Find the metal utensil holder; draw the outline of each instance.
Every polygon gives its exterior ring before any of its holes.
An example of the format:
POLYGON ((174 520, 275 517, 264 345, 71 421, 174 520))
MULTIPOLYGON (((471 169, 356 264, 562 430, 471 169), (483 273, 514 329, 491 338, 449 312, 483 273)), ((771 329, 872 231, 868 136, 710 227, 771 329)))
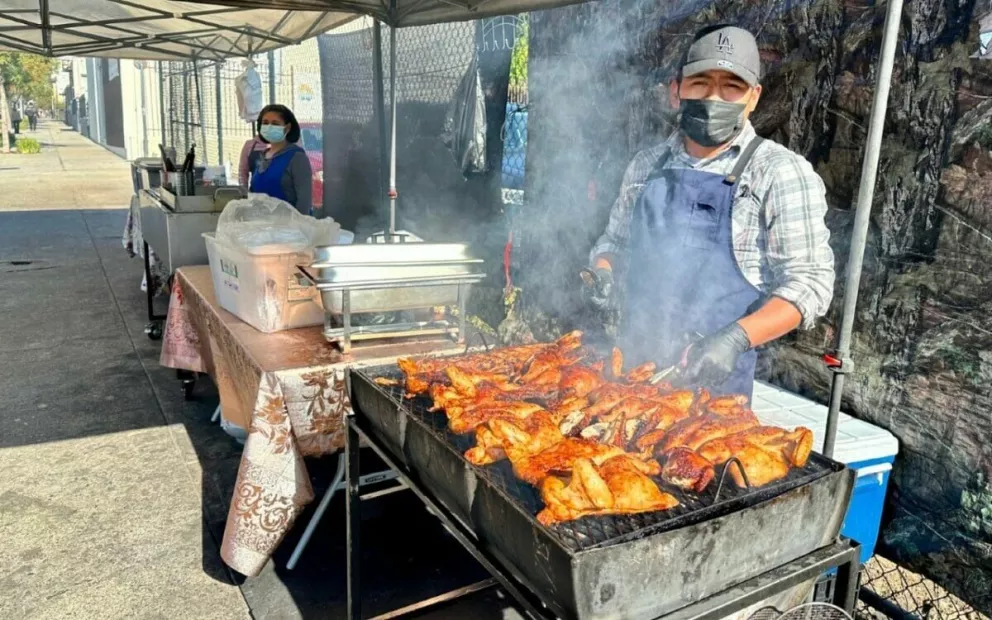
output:
POLYGON ((181 171, 179 172, 171 172, 167 173, 168 180, 173 192, 177 196, 195 196, 195 176, 193 171, 181 171))
MULTIPOLYGON (((336 314, 326 311, 323 334, 326 340, 339 346, 344 353, 350 352, 352 341, 434 335, 448 335, 459 343, 464 343, 467 323, 467 300, 471 286, 485 278, 485 273, 475 273, 439 276, 416 277, 378 281, 338 283, 319 283, 304 267, 297 267, 304 279, 322 291, 340 291, 342 296, 341 327, 334 327, 333 320, 336 314), (457 286, 458 322, 454 324, 446 319, 427 321, 412 321, 380 325, 356 326, 352 324, 351 297, 352 292, 359 291, 393 289, 425 286, 457 286)), ((408 310, 425 309, 431 306, 422 308, 407 308, 408 310)))

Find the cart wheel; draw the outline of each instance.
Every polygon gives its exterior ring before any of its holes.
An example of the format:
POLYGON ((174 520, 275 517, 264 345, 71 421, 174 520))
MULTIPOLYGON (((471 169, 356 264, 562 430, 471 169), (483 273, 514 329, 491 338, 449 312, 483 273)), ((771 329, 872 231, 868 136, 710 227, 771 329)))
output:
POLYGON ((152 322, 145 325, 144 332, 148 338, 154 341, 161 340, 163 333, 162 324, 159 322, 152 322))
POLYGON ((183 380, 182 385, 184 397, 186 401, 192 400, 193 391, 195 386, 196 380, 194 379, 186 379, 188 380, 183 380))

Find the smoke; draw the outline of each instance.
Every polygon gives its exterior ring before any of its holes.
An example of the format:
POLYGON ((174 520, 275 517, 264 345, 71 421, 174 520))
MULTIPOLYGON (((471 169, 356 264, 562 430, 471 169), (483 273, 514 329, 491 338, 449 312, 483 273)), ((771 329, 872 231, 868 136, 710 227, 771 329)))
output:
POLYGON ((637 151, 660 142, 667 132, 667 95, 664 63, 647 66, 639 59, 657 52, 652 29, 638 24, 658 3, 645 0, 639 2, 599 3, 532 14, 529 77, 531 98, 526 196, 528 203, 514 229, 520 232, 520 261, 515 265, 524 293, 524 305, 535 315, 554 317, 553 326, 564 331, 574 327, 594 329, 599 320, 583 305, 578 271, 587 264, 589 251, 604 228, 626 166, 637 151))
MULTIPOLYGON (((484 260, 490 277, 485 283, 474 288, 468 309, 494 327, 502 318, 502 251, 508 235, 500 201, 501 149, 500 131, 503 125, 510 57, 516 30, 512 20, 492 20, 407 28, 397 30, 397 139, 396 146, 397 228, 407 230, 430 242, 466 242, 484 260), (452 153, 444 143, 445 121, 462 79, 477 66, 486 101, 488 171, 464 176, 458 161, 460 154, 452 153)), ((320 38, 324 91, 324 137, 325 203, 328 213, 360 239, 387 226, 388 212, 378 190, 389 181, 388 160, 382 159, 379 126, 376 119, 372 29, 320 38)), ((389 29, 382 29, 385 111, 389 115, 389 29)))

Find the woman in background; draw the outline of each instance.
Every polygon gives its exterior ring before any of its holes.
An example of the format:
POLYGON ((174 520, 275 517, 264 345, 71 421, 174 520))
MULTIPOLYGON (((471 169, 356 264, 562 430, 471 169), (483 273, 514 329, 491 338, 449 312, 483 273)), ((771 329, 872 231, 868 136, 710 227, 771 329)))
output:
POLYGON ((304 150, 296 144, 300 140, 301 130, 300 125, 290 109, 283 105, 272 104, 263 108, 259 114, 256 129, 261 140, 270 146, 266 151, 249 153, 249 168, 252 172, 249 187, 250 192, 262 193, 287 202, 306 215, 312 215, 312 168, 304 150))

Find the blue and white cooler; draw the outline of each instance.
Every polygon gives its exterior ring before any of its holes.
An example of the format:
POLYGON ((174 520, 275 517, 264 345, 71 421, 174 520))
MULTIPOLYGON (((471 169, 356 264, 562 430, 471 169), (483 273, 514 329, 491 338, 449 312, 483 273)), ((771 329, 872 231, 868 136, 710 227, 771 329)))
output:
MULTIPOLYGON (((842 527, 842 534, 862 544, 861 563, 866 562, 873 555, 878 538, 883 507, 893 461, 898 451, 898 441, 890 432, 841 412, 833 458, 857 471, 857 479, 847 514, 842 527)), ((769 384, 756 381, 752 401, 753 411, 762 423, 787 428, 805 426, 814 432, 814 450, 822 452, 828 408, 819 404, 769 384)))

